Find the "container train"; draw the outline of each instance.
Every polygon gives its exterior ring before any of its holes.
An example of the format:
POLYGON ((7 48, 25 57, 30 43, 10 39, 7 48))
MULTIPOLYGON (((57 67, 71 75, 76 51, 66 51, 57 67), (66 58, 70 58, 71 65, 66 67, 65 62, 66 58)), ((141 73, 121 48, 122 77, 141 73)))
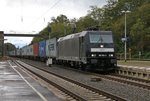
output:
POLYGON ((111 31, 84 31, 77 33, 68 35, 64 37, 48 39, 49 40, 44 40, 38 43, 35 43, 31 45, 25 46, 23 48, 15 50, 10 52, 10 56, 22 57, 26 58, 35 59, 39 60, 48 61, 49 58, 51 58, 53 63, 64 64, 68 64, 75 67, 79 67, 83 69, 92 69, 101 71, 105 71, 114 70, 116 66, 117 62, 116 59, 114 43, 113 39, 113 35, 111 31))

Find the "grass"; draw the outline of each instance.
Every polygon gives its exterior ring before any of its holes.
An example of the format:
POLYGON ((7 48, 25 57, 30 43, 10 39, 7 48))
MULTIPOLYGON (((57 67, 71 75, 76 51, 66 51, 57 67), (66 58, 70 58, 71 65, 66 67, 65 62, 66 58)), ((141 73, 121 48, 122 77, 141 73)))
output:
POLYGON ((122 60, 120 61, 121 60, 117 61, 118 65, 126 65, 133 66, 146 67, 150 67, 150 61, 132 61, 134 60, 131 61, 129 60, 125 62, 125 61, 122 60))

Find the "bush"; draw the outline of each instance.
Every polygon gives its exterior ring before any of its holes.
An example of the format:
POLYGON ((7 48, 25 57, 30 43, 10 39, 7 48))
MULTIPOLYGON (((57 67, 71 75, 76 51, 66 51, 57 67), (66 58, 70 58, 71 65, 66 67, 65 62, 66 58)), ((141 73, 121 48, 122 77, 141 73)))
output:
POLYGON ((150 59, 150 52, 148 52, 144 54, 143 58, 146 59, 150 59))

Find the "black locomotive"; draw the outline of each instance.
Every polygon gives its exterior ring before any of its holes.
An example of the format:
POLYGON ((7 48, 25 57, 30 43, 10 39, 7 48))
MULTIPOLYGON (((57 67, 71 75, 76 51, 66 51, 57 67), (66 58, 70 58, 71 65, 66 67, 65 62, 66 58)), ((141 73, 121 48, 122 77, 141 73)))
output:
POLYGON ((103 71, 113 70, 117 63, 115 53, 113 38, 112 32, 110 31, 82 31, 82 32, 66 36, 65 37, 59 38, 57 43, 58 45, 57 60, 62 63, 66 63, 69 64, 73 66, 81 67, 83 69, 89 68, 90 69, 94 69, 98 70, 103 71))

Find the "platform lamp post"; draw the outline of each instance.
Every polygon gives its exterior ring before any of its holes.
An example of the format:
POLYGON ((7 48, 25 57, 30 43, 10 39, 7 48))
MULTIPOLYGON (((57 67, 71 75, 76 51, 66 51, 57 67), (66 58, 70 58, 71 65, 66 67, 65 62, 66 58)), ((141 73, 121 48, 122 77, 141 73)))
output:
POLYGON ((124 43, 125 43, 124 46, 124 55, 125 53, 124 58, 126 63, 127 57, 127 38, 126 31, 127 33, 126 28, 126 14, 132 12, 130 11, 122 11, 120 12, 125 13, 125 27, 124 31, 125 35, 124 33, 124 40, 125 38, 124 43))

